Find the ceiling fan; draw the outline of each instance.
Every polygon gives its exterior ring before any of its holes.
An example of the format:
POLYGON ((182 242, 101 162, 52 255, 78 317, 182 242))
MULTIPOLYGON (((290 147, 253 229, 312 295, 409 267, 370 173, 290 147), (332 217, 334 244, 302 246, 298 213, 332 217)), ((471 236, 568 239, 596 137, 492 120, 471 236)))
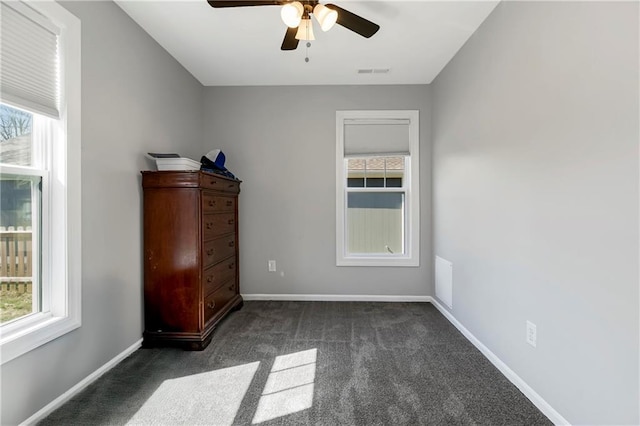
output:
POLYGON ((222 8, 256 6, 282 6, 281 17, 288 27, 280 50, 295 50, 300 40, 315 40, 311 19, 311 14, 315 17, 323 31, 328 31, 336 23, 366 38, 373 36, 381 28, 377 24, 333 4, 320 5, 319 0, 208 0, 209 5, 215 8, 222 8))

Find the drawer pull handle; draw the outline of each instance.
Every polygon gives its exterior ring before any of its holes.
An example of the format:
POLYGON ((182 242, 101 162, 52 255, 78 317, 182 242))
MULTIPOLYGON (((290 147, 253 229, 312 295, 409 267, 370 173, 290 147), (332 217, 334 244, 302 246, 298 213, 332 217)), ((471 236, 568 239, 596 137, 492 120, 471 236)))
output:
POLYGON ((211 180, 210 184, 212 185, 216 185, 217 183, 217 181, 215 180, 211 180))
POLYGON ((228 291, 234 291, 235 287, 235 284, 231 284, 233 285, 230 285, 228 289, 230 290, 228 291))
POLYGON ((210 207, 216 206, 215 205, 215 200, 209 200, 209 203, 208 203, 210 207))
POLYGON ((227 208, 228 207, 232 206, 233 202, 231 201, 227 201, 226 204, 227 208))
POLYGON ((229 247, 234 247, 235 245, 235 241, 230 241, 228 244, 229 247))
POLYGON ((212 301, 208 303, 207 306, 210 309, 214 309, 215 305, 215 303, 216 302, 212 301))
POLYGON ((207 250, 206 254, 209 256, 213 255, 214 251, 214 250, 215 249, 211 248, 207 250))
POLYGON ((207 282, 210 283, 213 281, 213 276, 208 276, 207 278, 207 282))
POLYGON ((228 223, 229 225, 233 225, 234 223, 234 219, 229 219, 228 223))
POLYGON ((228 185, 228 188, 232 188, 236 185, 232 183, 228 185))
POLYGON ((211 222, 207 222, 206 225, 206 229, 210 230, 211 229, 213 228, 213 223, 211 222))
POLYGON ((230 263, 228 267, 230 269, 234 269, 235 267, 235 263, 230 263))

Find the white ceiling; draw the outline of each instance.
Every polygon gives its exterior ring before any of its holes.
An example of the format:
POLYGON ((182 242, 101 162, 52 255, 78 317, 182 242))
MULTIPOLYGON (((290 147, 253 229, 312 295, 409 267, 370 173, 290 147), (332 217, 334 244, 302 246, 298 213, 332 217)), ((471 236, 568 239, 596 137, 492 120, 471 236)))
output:
POLYGON ((329 0, 322 3, 333 3, 380 25, 381 29, 368 40, 338 25, 324 34, 314 20, 314 31, 316 39, 308 50, 309 62, 305 62, 306 51, 305 42, 301 42, 295 51, 280 51, 286 28, 280 19, 280 6, 243 7, 224 9, 212 9, 205 0, 162 1, 156 0, 116 0, 117 4, 205 86, 292 85, 377 84, 428 84, 432 81, 496 6, 499 0, 485 1, 433 1, 329 0), (390 69, 389 74, 358 74, 358 69, 390 69))

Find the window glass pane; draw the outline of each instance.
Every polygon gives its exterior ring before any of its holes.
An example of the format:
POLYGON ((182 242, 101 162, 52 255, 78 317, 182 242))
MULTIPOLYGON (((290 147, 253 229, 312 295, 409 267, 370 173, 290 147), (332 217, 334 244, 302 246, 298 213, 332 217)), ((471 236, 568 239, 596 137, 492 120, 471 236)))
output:
POLYGON ((384 187, 385 181, 383 177, 368 177, 366 180, 366 187, 384 187))
POLYGON ((370 157, 365 160, 365 177, 366 175, 365 184, 366 187, 384 187, 384 181, 385 169, 384 167, 385 161, 384 157, 370 157))
POLYGON ((405 158, 403 157, 388 157, 384 160, 386 160, 386 166, 385 166, 387 171, 394 171, 402 175, 404 170, 404 162, 405 158))
POLYGON ((13 108, 4 104, 0 104, 0 163, 13 165, 28 166, 32 166, 32 153, 33 149, 32 136, 32 127, 33 115, 27 112, 13 108))
POLYGON ((32 178, 5 174, 0 176, 0 323, 4 323, 24 316, 39 311, 38 288, 39 279, 34 274, 38 269, 38 256, 35 256, 38 236, 35 231, 39 228, 41 196, 41 177, 32 178))
POLYGON ((348 178, 347 181, 347 187, 364 187, 364 178, 348 178))
POLYGON ((402 187, 405 170, 405 157, 399 156, 395 157, 381 157, 351 158, 347 160, 347 187, 402 187))
POLYGON ((350 172, 353 171, 362 171, 364 170, 365 160, 360 158, 351 158, 347 160, 348 169, 350 172))
POLYGON ((365 174, 365 161, 362 159, 347 159, 347 187, 365 187, 365 182, 364 178, 365 174))
POLYGON ((388 192, 349 192, 347 196, 347 252, 351 254, 404 254, 404 237, 403 233, 404 223, 404 193, 388 192))
POLYGON ((388 178, 390 177, 386 178, 386 187, 402 187, 402 178, 388 178))
POLYGON ((385 165, 385 157, 372 157, 366 159, 366 165, 367 175, 371 177, 382 176, 384 175, 385 165))
POLYGON ((405 157, 387 157, 385 160, 385 165, 386 187, 402 187, 405 169, 405 157))

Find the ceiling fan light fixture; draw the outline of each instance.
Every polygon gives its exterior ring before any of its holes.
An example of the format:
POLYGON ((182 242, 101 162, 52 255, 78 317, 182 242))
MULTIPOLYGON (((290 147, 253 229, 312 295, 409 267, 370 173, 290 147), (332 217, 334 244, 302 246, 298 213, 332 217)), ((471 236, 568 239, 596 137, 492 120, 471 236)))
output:
POLYGON ((312 23, 310 17, 304 17, 301 21, 296 34, 295 38, 299 40, 311 41, 315 40, 312 23))
POLYGON ((338 12, 327 7, 321 4, 317 4, 313 10, 313 14, 318 21, 323 31, 327 31, 332 28, 335 24, 337 20, 338 16, 338 12))
POLYGON ((283 21, 287 26, 291 28, 295 28, 299 26, 304 10, 304 6, 298 0, 284 5, 281 10, 281 17, 283 21))

